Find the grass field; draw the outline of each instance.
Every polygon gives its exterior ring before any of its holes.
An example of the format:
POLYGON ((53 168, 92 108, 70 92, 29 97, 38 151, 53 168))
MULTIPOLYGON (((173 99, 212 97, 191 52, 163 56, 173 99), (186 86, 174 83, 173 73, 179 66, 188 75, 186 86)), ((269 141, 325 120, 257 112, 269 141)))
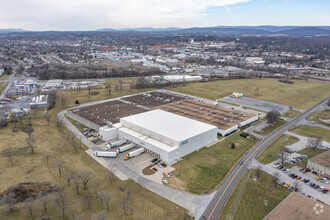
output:
POLYGON ((2 91, 6 85, 8 83, 3 82, 1 83, 0 84, 0 92, 2 92, 2 91))
POLYGON ((329 126, 330 128, 330 124, 323 122, 322 120, 326 119, 330 120, 330 110, 323 110, 321 111, 312 113, 312 114, 308 116, 308 120, 316 122, 326 126, 329 126))
POLYGON ((321 128, 309 126, 299 126, 292 128, 291 131, 297 134, 308 137, 314 136, 318 136, 322 137, 322 139, 328 142, 330 142, 330 131, 321 128))
POLYGON ((227 173, 239 159, 258 141, 254 136, 249 139, 241 137, 238 132, 214 145, 208 148, 204 148, 198 151, 184 157, 182 161, 174 164, 175 171, 173 171, 174 176, 180 180, 185 184, 180 184, 180 187, 185 186, 187 191, 198 194, 214 190, 216 186, 220 185, 227 173), (233 142, 236 146, 234 150, 230 148, 233 142))
POLYGON ((294 118, 298 117, 301 113, 300 111, 294 110, 289 110, 289 111, 283 114, 282 117, 290 118, 294 118))
POLYGON ((251 170, 246 172, 238 184, 235 188, 229 199, 225 205, 219 219, 223 220, 230 219, 241 220, 239 219, 249 220, 262 219, 271 211, 285 198, 290 194, 290 191, 278 185, 274 187, 274 183, 270 180, 273 178, 269 174, 262 171, 260 176, 255 182, 253 178, 257 175, 255 170, 251 170))
POLYGON ((207 82, 190 83, 184 86, 179 86, 174 88, 170 87, 166 89, 214 100, 230 95, 234 92, 238 92, 242 93, 246 96, 259 99, 278 103, 291 106, 300 109, 307 109, 330 96, 330 89, 329 84, 311 81, 306 83, 305 81, 295 80, 293 84, 280 83, 277 79, 239 79, 235 80, 222 80, 207 82), (259 95, 257 96, 255 91, 259 87, 259 95))
MULTIPOLYGON (((110 219, 190 219, 186 215, 187 211, 173 203, 149 191, 130 180, 125 181, 121 181, 115 177, 110 183, 106 169, 85 153, 86 148, 77 140, 72 141, 66 134, 64 126, 58 128, 54 122, 56 114, 62 109, 69 106, 60 106, 61 97, 59 97, 57 107, 47 112, 52 116, 50 126, 43 118, 44 109, 32 110, 34 132, 31 136, 36 139, 36 150, 34 154, 29 151, 22 150, 26 145, 25 140, 28 135, 21 131, 17 132, 12 132, 14 125, 12 122, 7 127, 0 130, 0 166, 2 170, 0 173, 0 193, 7 189, 13 185, 24 182, 46 182, 63 186, 65 194, 68 200, 68 204, 65 209, 66 219, 71 219, 70 213, 74 212, 76 216, 80 215, 85 219, 91 219, 91 214, 105 211, 110 219), (93 172, 93 177, 88 186, 86 191, 82 189, 82 184, 80 184, 80 195, 76 194, 73 181, 69 187, 64 176, 71 173, 76 173, 83 170, 88 170, 93 172), (110 208, 107 210, 105 204, 101 204, 100 200, 96 198, 95 189, 99 192, 107 192, 111 194, 110 208), (132 195, 128 202, 130 208, 134 210, 133 215, 127 208, 128 214, 124 213, 122 202, 128 190, 132 191, 132 195), (12 166, 8 158, 4 156, 5 149, 14 152, 13 162, 15 166, 12 166), (87 208, 83 200, 86 195, 91 195, 91 209, 87 208), (61 178, 56 167, 59 161, 64 164, 63 175, 61 178), (46 164, 46 155, 50 153, 49 165, 46 164), (120 190, 121 187, 124 191, 120 190)), ((15 212, 11 213, 5 212, 6 206, 0 206, 0 219, 39 219, 47 214, 43 212, 39 201, 34 201, 33 217, 29 217, 29 214, 24 210, 22 203, 15 204, 15 212)), ((62 219, 59 212, 54 205, 54 200, 58 193, 52 193, 47 215, 53 219, 62 219)), ((113 92, 112 98, 115 94, 130 93, 126 89, 125 92, 113 92)), ((84 101, 83 94, 86 96, 86 92, 81 92, 80 96, 84 101)), ((67 96, 73 96, 67 92, 62 93, 67 96)), ((23 119, 23 125, 27 122, 23 119)))
POLYGON ((281 148, 292 144, 298 142, 299 140, 298 138, 288 135, 283 135, 278 138, 271 144, 259 154, 258 159, 258 161, 264 164, 266 164, 271 163, 271 162, 276 160, 275 155, 280 153, 281 152, 281 148))
MULTIPOLYGON (((319 149, 315 149, 315 151, 311 148, 306 148, 297 152, 298 153, 302 155, 306 155, 310 158, 315 156, 319 154, 324 152, 323 150, 319 149)), ((307 163, 308 161, 309 160, 305 159, 299 162, 294 164, 286 163, 284 166, 284 167, 289 168, 294 167, 292 166, 297 166, 302 168, 306 168, 307 167, 307 163)))
POLYGON ((280 127, 284 124, 285 124, 285 121, 281 119, 279 119, 273 124, 271 124, 267 126, 260 130, 255 130, 254 132, 258 134, 265 135, 269 134, 270 133, 280 127))

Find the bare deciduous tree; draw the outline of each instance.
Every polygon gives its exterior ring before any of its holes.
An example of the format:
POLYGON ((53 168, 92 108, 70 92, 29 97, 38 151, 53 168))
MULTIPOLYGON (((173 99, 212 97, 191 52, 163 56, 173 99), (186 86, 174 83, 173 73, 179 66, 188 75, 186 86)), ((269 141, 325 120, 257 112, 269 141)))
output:
POLYGON ((31 126, 26 126, 28 127, 24 127, 23 130, 26 134, 27 133, 29 138, 31 138, 31 136, 34 131, 33 127, 31 126))
POLYGON ((91 220, 106 220, 108 219, 107 214, 107 213, 103 211, 99 213, 95 213, 97 214, 93 213, 91 216, 91 220))
POLYGON ((47 214, 48 210, 48 206, 50 199, 50 197, 48 193, 40 192, 39 192, 37 197, 39 202, 40 202, 43 207, 45 213, 46 212, 47 214))
POLYGON ((113 165, 111 164, 110 163, 108 170, 108 175, 109 181, 111 184, 114 178, 115 173, 115 169, 113 165))
POLYGON ((47 113, 44 115, 44 118, 47 122, 49 126, 51 116, 47 113))
POLYGON ((274 187, 278 186, 277 185, 277 181, 279 180, 280 174, 277 170, 272 177, 272 180, 274 184, 274 187))
POLYGON ((77 175, 74 175, 73 181, 75 186, 76 193, 79 194, 79 190, 80 180, 81 182, 79 175, 75 174, 77 175))
POLYGON ((3 195, 2 200, 1 202, 3 202, 1 203, 7 205, 10 212, 12 213, 14 208, 14 204, 16 203, 15 194, 13 193, 9 193, 5 195, 3 195))
POLYGON ((30 137, 26 138, 27 149, 28 147, 31 151, 33 155, 36 147, 35 142, 36 142, 35 138, 30 137))
POLYGON ((286 147, 282 147, 280 153, 280 158, 282 166, 286 163, 288 155, 289 154, 285 151, 287 151, 287 148, 286 147))
POLYGON ((60 177, 62 177, 62 170, 66 163, 66 162, 62 160, 58 160, 57 159, 56 164, 60 177))
POLYGON ((50 153, 46 153, 45 157, 46 161, 46 165, 49 165, 49 160, 51 156, 51 154, 50 153))
POLYGON ((292 185, 293 189, 297 192, 300 191, 300 183, 298 181, 294 181, 292 185))
POLYGON ((74 179, 75 176, 74 175, 72 172, 68 172, 64 175, 65 177, 65 178, 67 181, 67 185, 70 186, 70 183, 72 179, 74 179))
POLYGON ((276 110, 271 110, 273 111, 269 111, 266 115, 266 118, 268 122, 269 123, 273 123, 281 116, 280 112, 276 110))
POLYGON ((8 157, 9 160, 12 166, 14 166, 13 159, 13 152, 12 151, 7 149, 8 150, 5 150, 4 154, 7 158, 8 157))
POLYGON ((93 172, 92 172, 88 170, 84 170, 80 172, 79 171, 79 176, 81 180, 84 187, 84 190, 87 190, 87 185, 89 181, 90 181, 93 176, 93 172))
POLYGON ((92 202, 93 199, 91 195, 89 194, 87 194, 83 196, 83 202, 88 209, 91 209, 92 204, 93 200, 92 202))
POLYGON ((25 199, 23 207, 29 214, 32 218, 33 215, 34 203, 35 199, 31 197, 26 199, 25 199))
POLYGON ((32 116, 29 114, 26 118, 27 120, 27 124, 28 126, 32 126, 31 120, 32 122, 32 116))
POLYGON ((259 179, 262 173, 261 169, 260 168, 262 167, 258 166, 256 169, 256 173, 257 181, 259 179))
POLYGON ((308 138, 308 147, 312 148, 314 152, 318 147, 320 147, 322 143, 323 142, 322 137, 319 136, 316 136, 308 138))
POLYGON ((128 203, 132 193, 131 190, 128 189, 127 191, 127 195, 122 199, 122 207, 125 214, 126 216, 127 214, 127 210, 130 210, 132 214, 133 212, 134 214, 134 210, 129 206, 129 203, 128 203))
POLYGON ((68 200, 66 196, 65 197, 65 193, 61 190, 60 192, 59 190, 58 196, 55 198, 54 203, 56 207, 57 207, 61 214, 64 219, 65 215, 65 211, 68 204, 68 200))

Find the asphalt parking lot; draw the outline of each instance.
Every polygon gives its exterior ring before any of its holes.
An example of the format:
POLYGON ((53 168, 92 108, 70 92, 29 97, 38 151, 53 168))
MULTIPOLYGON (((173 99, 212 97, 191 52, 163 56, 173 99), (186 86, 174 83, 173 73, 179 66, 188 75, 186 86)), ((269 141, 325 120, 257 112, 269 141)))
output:
POLYGON ((230 97, 232 96, 229 96, 219 99, 221 101, 237 105, 241 106, 245 106, 249 108, 256 109, 261 111, 268 112, 272 110, 276 110, 280 112, 282 114, 290 110, 290 106, 283 105, 266 101, 261 100, 248 97, 234 98, 230 97))
POLYGON ((294 167, 290 168, 290 172, 286 173, 273 167, 274 163, 270 163, 261 167, 261 169, 273 175, 277 171, 280 175, 278 182, 279 183, 283 182, 288 183, 290 183, 291 187, 296 181, 298 183, 299 193, 302 193, 306 195, 306 196, 309 195, 315 199, 317 199, 327 204, 330 204, 330 192, 329 192, 325 194, 304 183, 302 180, 305 179, 309 179, 311 183, 312 182, 320 186, 322 186, 328 189, 330 189, 330 183, 320 183, 322 182, 316 180, 317 175, 314 174, 310 172, 304 173, 300 171, 299 172, 300 167, 294 167), (291 174, 289 173, 293 173, 301 177, 301 179, 300 180, 294 179, 287 175, 291 174))

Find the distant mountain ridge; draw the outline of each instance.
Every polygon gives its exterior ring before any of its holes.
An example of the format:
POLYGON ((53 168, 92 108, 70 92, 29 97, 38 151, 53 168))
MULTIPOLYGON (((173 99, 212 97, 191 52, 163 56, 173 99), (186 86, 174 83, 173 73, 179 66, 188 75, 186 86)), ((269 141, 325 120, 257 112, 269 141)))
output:
POLYGON ((143 28, 131 28, 117 29, 107 28, 96 30, 97 31, 122 32, 123 31, 149 32, 166 32, 199 33, 212 33, 245 34, 286 34, 290 35, 319 34, 330 34, 330 26, 280 26, 262 25, 260 26, 226 26, 204 27, 180 28, 173 27, 167 28, 153 28, 149 27, 143 28))
MULTIPOLYGON (((67 31, 70 32, 132 32, 142 32, 151 33, 155 32, 172 33, 195 33, 202 34, 200 33, 223 34, 235 34, 239 35, 244 34, 258 34, 262 35, 273 34, 298 35, 309 35, 330 34, 330 26, 280 26, 264 25, 259 26, 226 26, 204 27, 178 28, 177 27, 159 28, 148 27, 134 28, 121 28, 123 29, 106 28, 90 31, 67 31)), ((0 29, 0 33, 28 32, 27 30, 19 29, 0 29)), ((55 32, 63 32, 61 31, 52 31, 55 32)), ((48 32, 47 30, 43 32, 48 32)))

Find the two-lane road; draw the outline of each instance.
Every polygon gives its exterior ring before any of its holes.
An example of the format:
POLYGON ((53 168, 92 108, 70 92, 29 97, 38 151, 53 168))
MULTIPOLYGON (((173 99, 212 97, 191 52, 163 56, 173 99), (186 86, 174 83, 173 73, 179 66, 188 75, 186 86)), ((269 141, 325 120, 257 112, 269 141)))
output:
POLYGON ((239 163, 233 168, 221 186, 217 191, 215 195, 202 215, 202 219, 206 219, 211 220, 217 219, 221 212, 221 211, 230 195, 239 181, 251 162, 253 158, 254 158, 264 149, 287 130, 293 127, 298 122, 308 116, 313 110, 317 108, 321 105, 327 102, 328 98, 306 111, 295 119, 293 119, 274 131, 269 135, 265 137, 257 144, 245 154, 241 160, 244 163, 240 165, 239 163))

